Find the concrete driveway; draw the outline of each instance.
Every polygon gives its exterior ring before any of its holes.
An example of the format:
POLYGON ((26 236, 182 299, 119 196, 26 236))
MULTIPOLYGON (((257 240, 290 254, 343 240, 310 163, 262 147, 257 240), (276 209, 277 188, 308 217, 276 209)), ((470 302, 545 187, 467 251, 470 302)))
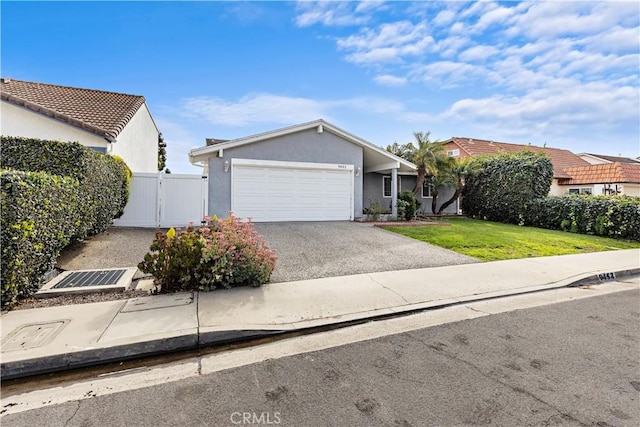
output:
POLYGON ((256 231, 265 238, 270 247, 276 251, 278 258, 275 269, 271 278, 271 282, 282 282, 374 272, 411 269, 473 263, 478 261, 473 258, 387 231, 368 224, 349 222, 301 222, 297 223, 255 223, 256 231))

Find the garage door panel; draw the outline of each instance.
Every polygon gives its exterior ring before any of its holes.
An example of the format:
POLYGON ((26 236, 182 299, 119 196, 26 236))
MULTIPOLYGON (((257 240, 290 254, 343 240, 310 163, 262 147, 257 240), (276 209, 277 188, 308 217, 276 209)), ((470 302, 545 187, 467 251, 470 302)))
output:
POLYGON ((255 222, 276 221, 302 221, 347 220, 352 218, 352 199, 353 185, 352 170, 337 170, 323 169, 317 166, 311 169, 291 167, 281 167, 272 165, 267 166, 255 165, 234 165, 232 172, 232 208, 236 216, 251 217, 255 222))

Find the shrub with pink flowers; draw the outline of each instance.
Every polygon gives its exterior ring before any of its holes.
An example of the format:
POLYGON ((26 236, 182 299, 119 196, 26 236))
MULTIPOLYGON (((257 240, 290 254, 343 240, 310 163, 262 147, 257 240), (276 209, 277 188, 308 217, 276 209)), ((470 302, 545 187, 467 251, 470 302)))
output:
POLYGON ((142 272, 152 274, 163 292, 171 292, 183 290, 202 290, 207 291, 219 288, 230 288, 240 286, 252 286, 257 287, 269 281, 276 259, 274 251, 269 248, 265 241, 255 230, 251 222, 243 222, 237 217, 230 215, 228 219, 206 218, 206 225, 197 229, 191 226, 182 231, 171 229, 166 233, 158 233, 143 261, 138 266, 142 272))

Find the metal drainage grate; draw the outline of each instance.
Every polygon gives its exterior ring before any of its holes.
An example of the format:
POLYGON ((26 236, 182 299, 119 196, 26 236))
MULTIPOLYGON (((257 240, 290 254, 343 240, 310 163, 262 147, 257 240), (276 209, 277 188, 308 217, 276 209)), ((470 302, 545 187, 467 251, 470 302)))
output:
POLYGON ((103 270, 79 272, 73 272, 52 287, 52 289, 69 288, 83 287, 100 286, 117 285, 118 281, 125 273, 128 269, 118 269, 116 270, 103 270))

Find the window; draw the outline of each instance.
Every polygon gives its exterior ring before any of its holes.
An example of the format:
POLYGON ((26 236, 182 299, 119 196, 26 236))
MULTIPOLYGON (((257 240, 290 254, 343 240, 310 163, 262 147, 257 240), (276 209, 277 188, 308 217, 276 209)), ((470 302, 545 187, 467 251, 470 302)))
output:
POLYGON ((447 156, 452 157, 456 157, 460 155, 460 150, 458 149, 454 149, 452 150, 448 150, 447 152, 447 156))
MULTIPOLYGON (((387 198, 391 198, 392 197, 391 192, 391 176, 383 176, 383 197, 387 198)), ((401 189, 401 177, 399 176, 398 175, 397 180, 398 193, 400 193, 401 189)))
POLYGON ((586 188, 570 188, 568 191, 569 194, 592 194, 592 188, 588 187, 586 188))
POLYGON ((421 194, 422 198, 428 198, 432 197, 433 184, 431 178, 426 176, 422 187, 422 192, 421 194))

